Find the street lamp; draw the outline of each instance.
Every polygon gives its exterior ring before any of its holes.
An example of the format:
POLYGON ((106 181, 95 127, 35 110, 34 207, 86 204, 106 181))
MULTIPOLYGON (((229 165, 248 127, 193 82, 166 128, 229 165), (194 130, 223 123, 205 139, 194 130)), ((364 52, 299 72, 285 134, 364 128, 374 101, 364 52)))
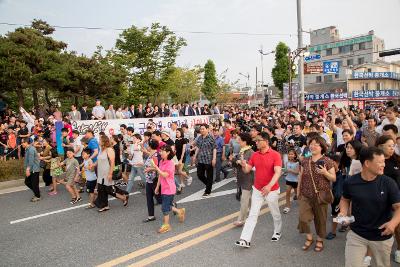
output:
POLYGON ((248 72, 247 75, 243 74, 244 73, 239 72, 239 76, 240 75, 246 78, 247 79, 246 82, 246 88, 248 87, 249 79, 250 79, 250 75, 248 72))
MULTIPOLYGON (((263 56, 269 55, 275 53, 275 51, 273 50, 269 52, 265 53, 263 50, 263 49, 262 45, 260 50, 257 51, 260 53, 261 59, 261 68, 262 72, 261 77, 261 82, 262 92, 264 92, 263 71, 263 56)), ((256 101, 257 99, 257 85, 256 87, 255 93, 256 95, 256 101)), ((263 96, 264 98, 264 95, 263 96)))

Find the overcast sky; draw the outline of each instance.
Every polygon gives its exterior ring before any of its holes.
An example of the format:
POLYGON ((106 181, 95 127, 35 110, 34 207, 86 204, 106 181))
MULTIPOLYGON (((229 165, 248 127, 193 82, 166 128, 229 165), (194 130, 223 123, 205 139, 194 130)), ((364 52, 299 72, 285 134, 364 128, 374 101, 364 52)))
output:
MULTIPOLYGON (((279 41, 286 42, 292 49, 297 47, 297 31, 296 0, 159 0, 155 1, 117 0, 72 0, 66 1, 44 0, 0 0, 0 22, 28 24, 35 18, 43 19, 52 25, 73 26, 103 27, 111 30, 57 29, 53 37, 68 43, 68 49, 89 55, 93 53, 97 45, 101 45, 106 49, 112 48, 119 33, 111 28, 126 28, 132 25, 140 27, 149 26, 153 22, 158 22, 169 27, 187 40, 188 45, 181 52, 176 64, 185 67, 190 67, 198 64, 203 65, 210 58, 216 63, 218 74, 227 69, 227 77, 232 82, 240 79, 239 83, 245 85, 246 79, 238 73, 250 74, 250 84, 255 85, 255 68, 259 69, 259 81, 261 74, 261 66, 259 50, 262 45, 265 52, 272 51, 279 41), (194 34, 187 31, 232 32, 261 33, 270 35, 254 35, 194 34)), ((328 26, 337 26, 342 38, 366 33, 370 30, 375 30, 375 34, 385 40, 386 49, 400 48, 400 0, 337 0, 333 1, 319 0, 302 0, 303 30, 322 28, 328 26)), ((274 62, 274 55, 264 56, 264 81, 272 83, 271 72, 274 62)), ((0 34, 4 34, 16 27, 0 25, 0 34)), ((304 37, 305 44, 309 44, 309 36, 305 32, 304 37)))

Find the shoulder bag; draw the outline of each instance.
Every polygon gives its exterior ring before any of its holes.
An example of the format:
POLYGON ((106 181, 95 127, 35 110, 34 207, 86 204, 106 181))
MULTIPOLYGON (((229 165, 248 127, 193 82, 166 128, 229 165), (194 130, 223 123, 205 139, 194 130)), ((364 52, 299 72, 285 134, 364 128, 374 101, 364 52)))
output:
POLYGON ((331 189, 328 191, 319 191, 316 187, 316 185, 314 179, 313 172, 311 166, 311 159, 309 159, 309 164, 310 174, 315 192, 315 193, 317 197, 318 204, 332 204, 334 200, 333 194, 331 189))

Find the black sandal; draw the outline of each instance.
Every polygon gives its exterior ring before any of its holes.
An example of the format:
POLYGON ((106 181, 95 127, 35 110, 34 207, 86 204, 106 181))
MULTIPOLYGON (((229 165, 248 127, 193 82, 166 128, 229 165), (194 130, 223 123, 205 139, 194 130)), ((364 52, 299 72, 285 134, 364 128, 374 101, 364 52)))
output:
POLYGON ((143 223, 147 223, 153 221, 157 220, 156 219, 155 217, 151 217, 150 219, 149 217, 147 218, 144 220, 143 219, 143 223))
POLYGON ((314 249, 315 252, 319 252, 323 251, 324 247, 323 242, 322 240, 316 240, 316 245, 314 249), (320 246, 317 245, 320 244, 320 246))
POLYGON ((306 239, 306 241, 303 246, 302 249, 303 251, 307 251, 312 245, 314 241, 313 239, 306 239))
POLYGON ((126 207, 128 204, 129 199, 129 195, 126 195, 126 199, 124 200, 123 205, 124 206, 126 207))

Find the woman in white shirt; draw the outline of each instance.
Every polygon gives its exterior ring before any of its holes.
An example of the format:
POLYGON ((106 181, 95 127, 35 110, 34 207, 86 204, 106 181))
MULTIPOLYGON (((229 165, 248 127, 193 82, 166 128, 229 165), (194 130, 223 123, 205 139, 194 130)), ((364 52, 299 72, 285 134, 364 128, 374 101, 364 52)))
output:
POLYGON ((133 187, 134 181, 135 176, 139 176, 144 183, 145 181, 144 168, 144 164, 143 153, 141 143, 142 138, 141 138, 140 134, 134 134, 132 137, 132 142, 130 145, 129 150, 129 154, 130 158, 129 163, 132 167, 131 172, 129 176, 128 184, 126 189, 128 193, 130 193, 133 187))
POLYGON ((358 159, 360 151, 361 150, 363 146, 361 142, 357 140, 352 140, 348 142, 347 142, 345 146, 346 148, 346 155, 351 159, 351 163, 349 168, 348 175, 351 176, 355 175, 361 172, 362 166, 361 162, 358 159))

